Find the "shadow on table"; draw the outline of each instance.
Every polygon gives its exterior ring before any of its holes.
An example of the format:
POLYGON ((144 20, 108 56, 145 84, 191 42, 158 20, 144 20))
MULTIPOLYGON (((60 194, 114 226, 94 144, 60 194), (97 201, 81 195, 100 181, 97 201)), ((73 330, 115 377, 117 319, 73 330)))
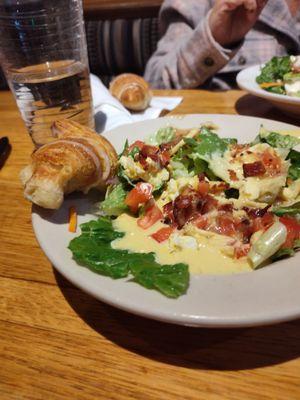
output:
POLYGON ((112 342, 130 351, 157 361, 183 367, 197 369, 236 370, 256 368, 282 363, 300 357, 300 320, 267 327, 240 329, 203 329, 178 326, 150 320, 130 314, 107 305, 82 292, 73 286, 55 271, 56 280, 65 298, 77 314, 94 330, 112 342))
POLYGON ((245 115, 276 120, 282 122, 293 124, 297 126, 300 126, 300 121, 293 117, 285 114, 276 108, 268 101, 264 99, 254 96, 250 94, 246 94, 246 95, 238 99, 235 105, 236 112, 241 115, 245 115))

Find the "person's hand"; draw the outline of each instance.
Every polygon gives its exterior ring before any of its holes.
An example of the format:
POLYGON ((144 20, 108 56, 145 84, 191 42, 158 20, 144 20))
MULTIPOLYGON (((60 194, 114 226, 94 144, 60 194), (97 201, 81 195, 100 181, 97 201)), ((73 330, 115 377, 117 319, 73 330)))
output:
POLYGON ((225 47, 233 44, 243 39, 246 34, 253 26, 257 20, 261 12, 268 0, 216 0, 214 7, 212 9, 209 19, 209 25, 214 39, 221 45, 225 47))

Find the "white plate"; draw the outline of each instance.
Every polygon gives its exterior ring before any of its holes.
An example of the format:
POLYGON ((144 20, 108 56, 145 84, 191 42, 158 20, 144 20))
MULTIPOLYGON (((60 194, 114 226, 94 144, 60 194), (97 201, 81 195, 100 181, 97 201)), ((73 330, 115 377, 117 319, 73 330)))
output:
MULTIPOLYGON (((126 279, 114 280, 96 274, 84 267, 77 265, 67 247, 74 234, 68 233, 68 210, 70 205, 75 205, 79 213, 79 223, 85 222, 94 217, 89 213, 95 200, 82 195, 68 198, 61 209, 55 212, 42 210, 37 207, 33 208, 32 219, 34 230, 39 243, 46 255, 58 271, 75 285, 96 298, 124 310, 147 317, 172 323, 200 327, 236 327, 268 324, 292 319, 300 316, 300 255, 277 263, 255 272, 223 276, 204 275, 192 276, 187 294, 175 300, 169 299, 157 292, 148 290, 126 279)), ((164 126, 171 125, 181 128, 190 128, 199 126, 203 122, 212 121, 220 127, 220 136, 235 137, 242 142, 250 141, 256 136, 262 122, 268 129, 296 129, 291 125, 257 118, 231 115, 202 115, 189 115, 181 118, 169 117, 127 125, 104 134, 120 152, 127 137, 131 141, 142 139, 164 126)))
POLYGON ((284 112, 293 116, 300 118, 300 98, 296 98, 291 96, 276 94, 264 90, 258 85, 256 81, 256 77, 260 74, 260 70, 261 66, 257 65, 245 69, 240 72, 237 76, 237 83, 240 88, 247 91, 252 94, 265 99, 269 100, 275 106, 280 109, 284 112))

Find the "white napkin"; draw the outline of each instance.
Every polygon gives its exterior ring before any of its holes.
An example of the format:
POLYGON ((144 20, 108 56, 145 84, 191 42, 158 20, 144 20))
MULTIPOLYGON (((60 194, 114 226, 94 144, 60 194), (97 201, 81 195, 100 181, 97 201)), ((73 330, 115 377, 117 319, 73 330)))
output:
POLYGON ((157 118, 163 109, 171 111, 182 101, 182 97, 166 97, 154 96, 151 101, 149 106, 145 111, 132 113, 125 109, 121 103, 111 95, 107 88, 104 86, 99 78, 92 74, 90 75, 91 83, 91 87, 94 110, 97 133, 112 129, 120 125, 144 120, 157 118))

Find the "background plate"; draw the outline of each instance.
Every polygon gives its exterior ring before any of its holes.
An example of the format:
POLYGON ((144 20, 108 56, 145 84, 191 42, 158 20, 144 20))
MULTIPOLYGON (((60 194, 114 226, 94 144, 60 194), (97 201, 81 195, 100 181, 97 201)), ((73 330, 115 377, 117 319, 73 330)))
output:
POLYGON ((260 88, 256 81, 256 77, 260 74, 260 70, 261 66, 257 65, 257 66, 250 67, 243 70, 237 75, 237 83, 240 88, 247 91, 252 94, 265 99, 269 100, 275 106, 280 109, 284 112, 293 116, 299 119, 300 117, 300 98, 296 98, 291 96, 276 94, 271 93, 260 88))
MULTIPOLYGON (((277 263, 255 272, 222 276, 204 275, 192 276, 187 294, 176 300, 169 299, 154 291, 147 290, 136 284, 124 279, 116 281, 96 274, 76 264, 67 248, 69 241, 75 236, 68 231, 68 210, 71 205, 75 205, 79 214, 79 223, 85 222, 93 218, 92 212, 95 202, 99 200, 99 194, 69 196, 58 211, 43 210, 33 206, 32 220, 35 233, 41 248, 57 270, 75 285, 96 298, 124 310, 147 317, 172 323, 200 327, 237 327, 267 324, 293 319, 300 316, 300 255, 277 263)), ((230 115, 191 115, 182 117, 169 117, 127 125, 105 133, 105 135, 115 146, 120 153, 126 138, 131 142, 137 139, 142 139, 164 126, 170 125, 182 128, 193 128, 204 122, 211 121, 220 126, 219 135, 239 138, 240 142, 247 142, 256 136, 262 123, 269 129, 280 130, 297 128, 287 124, 258 118, 230 115)))

